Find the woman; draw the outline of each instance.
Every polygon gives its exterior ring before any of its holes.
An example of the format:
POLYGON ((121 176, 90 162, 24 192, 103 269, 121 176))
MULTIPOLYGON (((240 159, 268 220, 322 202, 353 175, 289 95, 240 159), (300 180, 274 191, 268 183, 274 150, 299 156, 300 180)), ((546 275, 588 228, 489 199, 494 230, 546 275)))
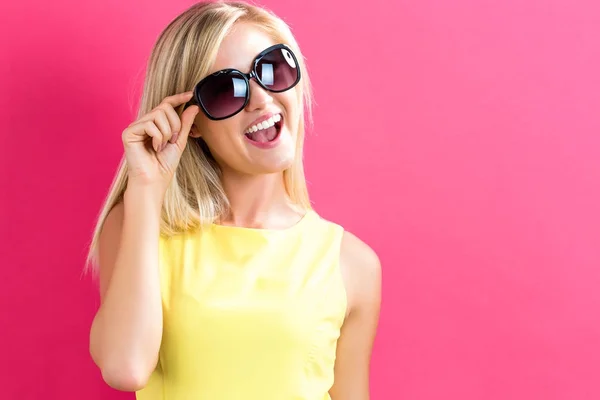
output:
POLYGON ((377 256, 368 246, 336 224, 320 218, 310 207, 302 166, 305 109, 310 114, 310 84, 299 48, 287 25, 267 10, 241 3, 197 3, 174 20, 159 37, 151 55, 138 119, 123 131, 124 158, 99 218, 90 250, 90 259, 97 268, 100 281, 101 304, 90 329, 90 352, 106 383, 116 389, 137 392, 137 399, 282 400, 286 399, 333 400, 369 399, 369 362, 378 319, 380 299, 380 266, 377 256))

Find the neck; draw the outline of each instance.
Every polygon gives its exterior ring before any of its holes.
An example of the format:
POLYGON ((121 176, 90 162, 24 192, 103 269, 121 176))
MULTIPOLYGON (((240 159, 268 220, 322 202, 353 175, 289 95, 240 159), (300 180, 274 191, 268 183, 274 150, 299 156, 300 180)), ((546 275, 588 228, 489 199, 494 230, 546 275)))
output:
POLYGON ((230 212, 219 222, 222 224, 258 228, 292 225, 298 218, 298 211, 294 209, 286 192, 282 173, 267 174, 251 176, 237 174, 230 171, 224 172, 221 178, 223 188, 230 204, 230 212))

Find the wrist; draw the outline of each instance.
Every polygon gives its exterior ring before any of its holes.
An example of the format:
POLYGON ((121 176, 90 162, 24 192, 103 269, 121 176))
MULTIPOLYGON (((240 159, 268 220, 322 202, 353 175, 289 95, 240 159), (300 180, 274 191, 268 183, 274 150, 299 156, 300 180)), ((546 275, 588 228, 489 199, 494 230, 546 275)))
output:
POLYGON ((144 184, 144 185, 132 183, 128 183, 124 193, 124 198, 125 208, 145 209, 149 209, 157 215, 160 216, 164 199, 164 190, 157 185, 150 185, 144 184))

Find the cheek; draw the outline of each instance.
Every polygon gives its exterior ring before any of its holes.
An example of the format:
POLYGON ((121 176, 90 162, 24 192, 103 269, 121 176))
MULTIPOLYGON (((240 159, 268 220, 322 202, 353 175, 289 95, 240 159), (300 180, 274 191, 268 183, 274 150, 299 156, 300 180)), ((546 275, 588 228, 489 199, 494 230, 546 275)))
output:
POLYGON ((198 124, 200 136, 210 145, 217 146, 230 141, 237 134, 235 134, 239 129, 239 123, 238 118, 235 117, 219 121, 213 121, 204 116, 203 115, 201 120, 198 124))
POLYGON ((281 103, 286 112, 287 121, 287 125, 294 135, 295 135, 299 125, 299 121, 301 112, 301 104, 302 104, 296 91, 290 91, 282 93, 281 103))
POLYGON ((209 147, 213 153, 223 154, 227 154, 228 150, 232 148, 232 142, 234 141, 233 134, 228 132, 222 131, 208 131, 203 137, 209 147))
POLYGON ((239 147, 239 143, 242 138, 239 133, 239 122, 233 119, 232 120, 220 121, 207 121, 203 126, 205 127, 200 132, 201 136, 208 146, 212 154, 218 158, 228 158, 229 154, 236 151, 235 149, 239 147))

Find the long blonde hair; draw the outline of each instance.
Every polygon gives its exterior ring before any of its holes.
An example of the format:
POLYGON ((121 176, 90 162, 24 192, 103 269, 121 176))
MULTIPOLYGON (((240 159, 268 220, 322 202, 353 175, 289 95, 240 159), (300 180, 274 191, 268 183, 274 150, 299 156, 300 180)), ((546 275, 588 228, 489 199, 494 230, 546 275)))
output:
MULTIPOLYGON (((288 25, 268 10, 242 2, 217 1, 213 2, 200 2, 190 7, 174 19, 159 36, 152 50, 148 64, 138 114, 138 118, 150 112, 167 96, 191 90, 198 81, 208 74, 216 57, 220 44, 236 22, 248 22, 256 25, 274 39, 288 44, 297 56, 302 75, 301 84, 297 86, 298 99, 301 105, 301 115, 297 133, 296 157, 292 166, 283 172, 286 190, 292 202, 304 209, 311 209, 306 185, 302 159, 305 128, 305 121, 311 123, 312 90, 303 57, 288 25)), ((213 222, 229 210, 229 205, 220 181, 220 170, 201 141, 190 137, 172 181, 166 192, 163 204, 160 230, 161 234, 169 236, 213 222)), ((128 168, 123 156, 98 217, 89 248, 86 266, 97 267, 97 250, 99 237, 107 216, 114 206, 122 200, 127 184, 128 168)), ((181 106, 178 111, 180 115, 183 110, 181 106)))

